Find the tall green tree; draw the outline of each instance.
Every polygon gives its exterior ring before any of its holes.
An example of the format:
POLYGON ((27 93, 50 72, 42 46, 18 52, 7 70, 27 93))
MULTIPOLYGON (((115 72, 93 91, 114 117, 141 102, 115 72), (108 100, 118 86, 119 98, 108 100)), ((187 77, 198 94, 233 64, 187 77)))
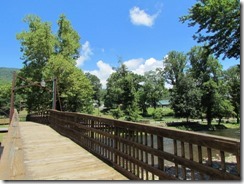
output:
POLYGON ((138 90, 139 84, 138 84, 140 81, 138 75, 134 74, 130 71, 127 68, 124 64, 120 64, 122 65, 120 67, 116 69, 116 72, 111 74, 107 81, 107 92, 105 96, 105 106, 110 109, 120 108, 123 112, 123 113, 126 117, 127 121, 128 120, 136 121, 139 117, 138 96, 138 90))
POLYGON ((200 88, 197 87, 197 85, 196 80, 192 78, 190 74, 185 74, 181 79, 179 82, 177 86, 173 86, 171 90, 171 95, 170 102, 171 100, 172 109, 174 110, 176 118, 177 117, 183 117, 187 119, 187 123, 189 120, 189 118, 195 118, 200 116, 201 110, 201 98, 202 94, 200 88))
POLYGON ((167 56, 164 60, 164 67, 165 65, 164 72, 164 77, 167 82, 168 83, 174 86, 174 85, 178 86, 177 85, 180 80, 183 75, 184 77, 184 73, 186 69, 187 61, 187 57, 184 53, 175 51, 170 51, 167 56))
MULTIPOLYGON (((157 71, 149 71, 144 74, 144 82, 142 86, 143 88, 143 93, 141 93, 142 97, 141 99, 145 101, 144 103, 142 101, 142 105, 143 104, 145 105, 141 107, 146 107, 145 104, 147 104, 153 106, 156 110, 157 104, 158 102, 164 98, 166 92, 165 85, 165 81, 163 75, 163 71, 160 69, 155 70, 157 71)), ((145 113, 145 109, 143 108, 144 113, 145 113)))
POLYGON ((227 96, 229 100, 230 100, 233 107, 234 107, 234 111, 237 119, 237 123, 240 123, 240 111, 241 103, 240 105, 241 97, 240 99, 241 90, 240 86, 241 80, 240 65, 237 65, 230 68, 226 71, 225 70, 224 80, 227 82, 225 83, 228 90, 227 92, 227 96))
POLYGON ((211 125, 212 120, 214 117, 214 106, 216 102, 216 97, 219 92, 219 81, 222 75, 222 67, 218 61, 218 60, 213 57, 213 56, 208 54, 210 53, 208 51, 205 47, 201 47, 197 46, 192 48, 188 55, 190 61, 191 67, 190 71, 192 76, 197 82, 197 87, 201 88, 202 93, 201 102, 202 111, 206 114, 206 118, 209 126, 210 125, 211 125))
POLYGON ((79 40, 80 42, 80 37, 78 33, 74 30, 69 20, 68 21, 66 17, 63 13, 62 15, 60 15, 58 22, 58 28, 59 26, 57 37, 58 42, 57 43, 55 49, 57 54, 61 54, 66 60, 71 61, 74 65, 77 58, 78 60, 79 54, 79 50, 81 46, 79 40))
POLYGON ((181 100, 181 98, 184 92, 181 88, 181 82, 185 76, 186 71, 187 67, 187 57, 185 53, 174 51, 172 51, 168 53, 163 62, 165 67, 164 70, 164 77, 168 84, 172 85, 172 89, 169 90, 170 94, 170 103, 174 112, 177 117, 180 117, 182 114, 181 108, 183 108, 183 103, 181 100), (179 100, 174 100, 177 99, 179 100))
POLYGON ((193 37, 195 39, 200 43, 207 43, 207 47, 208 47, 212 54, 214 54, 218 57, 223 53, 224 57, 231 58, 233 57, 239 60, 240 56, 240 10, 241 8, 239 0, 198 0, 196 4, 192 6, 189 10, 189 14, 180 18, 180 21, 184 22, 189 21, 188 26, 192 27, 198 25, 198 30, 193 37))
MULTIPOLYGON (((61 15, 58 21, 58 34, 53 34, 51 30, 51 23, 42 22, 40 18, 31 14, 24 19, 30 30, 17 34, 17 38, 21 43, 21 51, 23 52, 23 56, 25 67, 20 71, 19 76, 28 79, 25 81, 39 82, 42 80, 51 80, 56 77, 57 81, 58 99, 57 107, 64 110, 73 111, 92 112, 92 98, 93 92, 91 84, 82 71, 75 66, 76 60, 79 56, 80 38, 77 32, 72 28, 71 24, 64 15, 61 15)), ((52 94, 47 92, 44 88, 40 89, 40 87, 34 86, 33 87, 22 89, 21 92, 26 98, 28 110, 29 112, 36 111, 45 110, 51 107, 52 94)), ((51 83, 47 83, 47 87, 52 88, 51 83)), ((19 86, 23 81, 19 80, 19 86)))
POLYGON ((94 93, 93 95, 93 99, 96 103, 97 102, 98 107, 99 106, 101 105, 102 95, 102 85, 99 78, 95 75, 92 74, 88 72, 89 73, 85 73, 86 76, 89 80, 93 88, 94 93))
POLYGON ((63 56, 61 55, 53 55, 47 64, 44 69, 44 77, 47 78, 51 76, 55 77, 57 81, 57 106, 59 110, 78 112, 90 113, 93 111, 92 100, 93 91, 92 86, 90 82, 82 71, 76 67, 63 56))
MULTIPOLYGON (((52 33, 51 28, 51 24, 47 22, 42 22, 40 18, 34 15, 29 15, 24 18, 24 22, 28 24, 28 31, 24 31, 18 34, 17 33, 17 38, 20 42, 21 46, 21 51, 23 54, 22 58, 20 58, 24 60, 24 66, 18 75, 23 77, 27 79, 27 81, 17 80, 17 85, 20 85, 29 81, 36 82, 41 82, 43 75, 42 77, 43 68, 46 64, 51 56, 54 52, 54 46, 56 42, 55 36, 52 33)), ((27 107, 29 112, 34 111, 39 111, 46 108, 50 105, 46 100, 48 95, 41 90, 38 86, 34 86, 27 89, 18 90, 18 92, 24 95, 27 99, 26 98, 27 107)))

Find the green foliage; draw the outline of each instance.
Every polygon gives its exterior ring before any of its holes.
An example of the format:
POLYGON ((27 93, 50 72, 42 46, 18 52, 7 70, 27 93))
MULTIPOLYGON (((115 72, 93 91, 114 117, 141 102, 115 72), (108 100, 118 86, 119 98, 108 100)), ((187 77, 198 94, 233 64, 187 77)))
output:
POLYGON ((202 94, 200 89, 196 87, 196 81, 188 75, 183 76, 176 87, 175 85, 171 91, 171 104, 174 111, 176 117, 183 117, 188 119, 191 118, 199 117, 201 112, 200 105, 201 107, 201 96, 202 94))
POLYGON ((44 77, 52 76, 52 75, 56 77, 57 79, 57 86, 62 108, 62 110, 71 111, 75 112, 76 111, 87 112, 91 113, 93 111, 92 104, 92 96, 93 92, 92 87, 89 80, 88 80, 83 72, 77 68, 70 62, 63 57, 65 56, 58 54, 60 55, 56 55, 52 56, 47 64, 44 69, 44 77))
POLYGON ((146 111, 147 106, 152 105, 155 109, 157 106, 158 101, 163 99, 167 92, 164 85, 165 85, 165 81, 163 75, 163 71, 160 69, 155 70, 157 71, 151 71, 147 72, 144 74, 143 85, 140 87, 139 92, 140 106, 143 111, 144 116, 146 111))
POLYGON ((214 114, 219 120, 219 125, 223 117, 227 117, 228 118, 233 116, 234 114, 234 108, 231 103, 228 99, 222 99, 222 94, 221 96, 218 92, 215 97, 215 101, 213 109, 214 109, 214 114))
POLYGON ((105 106, 110 109, 114 109, 115 108, 120 107, 124 114, 127 120, 131 120, 134 121, 138 119, 139 118, 138 99, 138 89, 140 78, 138 75, 134 74, 131 72, 129 72, 125 65, 122 64, 116 71, 115 73, 111 74, 107 81, 107 91, 105 97, 105 106))
POLYGON ((113 118, 118 119, 124 116, 124 115, 123 111, 119 108, 115 109, 110 110, 111 114, 112 114, 113 118))
MULTIPOLYGON (((52 33, 51 28, 51 24, 47 22, 42 22, 40 18, 38 16, 30 15, 29 15, 24 18, 24 22, 28 24, 29 28, 29 31, 24 31, 18 34, 17 35, 17 40, 19 40, 21 44, 21 52, 23 53, 22 60, 24 60, 24 64, 27 66, 34 68, 39 71, 41 70, 50 57, 54 52, 55 37, 52 33)), ((39 72, 34 72, 33 76, 34 75, 39 72)))
POLYGON ((199 25, 198 31, 195 33, 194 38, 200 43, 207 43, 208 48, 218 57, 222 54, 224 54, 224 58, 226 57, 230 58, 233 57, 239 59, 240 57, 240 8, 241 8, 239 0, 202 0, 198 2, 189 9, 189 14, 180 18, 181 22, 189 21, 188 25, 191 26, 199 25))
POLYGON ((177 85, 177 84, 181 78, 183 76, 186 69, 187 59, 186 55, 184 53, 175 51, 170 51, 167 56, 164 60, 164 67, 165 65, 164 72, 164 77, 167 82, 172 85, 177 85))
POLYGON ((64 14, 63 14, 59 17, 58 24, 59 28, 58 32, 57 37, 58 42, 55 43, 57 43, 55 49, 57 54, 61 54, 66 60, 73 62, 73 64, 75 64, 75 60, 78 59, 79 55, 79 50, 81 46, 79 42, 80 41, 80 37, 76 31, 72 28, 70 21, 69 22, 64 14))
MULTIPOLYGON (((72 28, 71 24, 64 15, 61 15, 58 21, 58 31, 57 35, 53 34, 51 30, 51 24, 46 22, 42 22, 40 18, 33 15, 29 15, 23 20, 29 25, 29 30, 17 34, 17 38, 21 43, 21 50, 23 53, 23 58, 25 66, 20 72, 19 75, 28 80, 26 81, 39 82, 44 79, 47 83, 47 88, 52 89, 52 83, 47 81, 52 81, 53 77, 57 79, 57 107, 59 110, 78 111, 91 113, 93 111, 92 100, 93 91, 90 82, 86 77, 82 71, 75 66, 76 60, 79 56, 80 43, 79 42, 80 38, 77 32, 72 28)), ((23 89, 19 91, 26 100, 28 111, 41 111, 50 108, 52 96, 53 95, 45 90, 35 86, 27 89, 23 89)), ((19 86, 24 81, 20 80, 16 82, 19 86)))
POLYGON ((125 120, 130 121, 136 122, 137 121, 141 118, 139 109, 136 103, 132 103, 134 104, 128 106, 125 112, 126 116, 125 115, 125 120))
POLYGON ((240 65, 238 65, 233 67, 232 67, 227 70, 224 75, 224 79, 225 83, 224 84, 227 89, 227 93, 226 95, 230 101, 232 105, 234 107, 234 111, 237 119, 238 124, 240 121, 240 111, 241 103, 240 105, 241 100, 240 95, 241 94, 240 85, 241 82, 239 81, 241 80, 240 75, 241 77, 240 69, 240 65))
POLYGON ((155 111, 153 113, 153 118, 156 120, 162 120, 163 116, 164 118, 165 113, 163 109, 161 108, 157 108, 159 109, 155 109, 155 111))
POLYGON ((11 84, 7 84, 3 85, 0 85, 0 115, 8 116, 10 107, 10 103, 11 91, 11 84))
POLYGON ((85 73, 86 76, 90 82, 93 88, 94 93, 93 96, 93 101, 97 103, 98 107, 99 106, 101 105, 102 95, 102 85, 99 78, 96 76, 90 73, 85 73))
POLYGON ((207 48, 203 47, 193 47, 189 53, 188 54, 191 66, 190 72, 192 76, 196 81, 196 87, 198 87, 201 91, 202 95, 201 97, 201 101, 202 113, 206 114, 206 118, 208 122, 208 125, 211 125, 211 122, 214 116, 214 104, 217 103, 216 98, 216 94, 219 93, 220 84, 219 81, 222 76, 222 67, 219 63, 217 59, 215 59, 211 54, 210 56, 207 48))
MULTIPOLYGON (((238 104, 235 109, 234 101, 240 101, 240 95, 238 98, 240 79, 240 72, 234 72, 230 74, 226 73, 226 79, 223 79, 223 74, 222 67, 219 63, 218 60, 213 57, 205 46, 201 47, 196 47, 192 48, 188 54, 178 53, 174 51, 169 53, 167 58, 165 60, 165 70, 164 75, 165 79, 173 85, 173 87, 170 91, 170 98, 171 106, 174 111, 176 117, 183 117, 187 118, 187 122, 191 118, 201 117, 205 115, 209 126, 211 124, 212 120, 217 117, 220 122, 223 117, 229 117, 234 115, 232 114, 238 114, 238 104), (234 96, 231 99, 230 90, 232 88, 234 96), (186 68, 186 61, 188 60, 190 65, 186 68)), ((160 112, 157 112, 157 116, 160 117, 160 112)))
POLYGON ((8 84, 12 82, 13 74, 14 71, 19 71, 19 69, 15 68, 10 68, 0 67, 0 85, 4 84, 8 84))
POLYGON ((176 117, 183 117, 187 118, 194 117, 198 116, 200 113, 199 106, 200 108, 200 100, 201 96, 200 90, 196 88, 196 81, 188 74, 187 73, 187 55, 184 54, 179 52, 173 51, 171 51, 165 59, 165 66, 164 75, 165 79, 174 87, 170 90, 170 99, 172 108, 174 111, 176 117))

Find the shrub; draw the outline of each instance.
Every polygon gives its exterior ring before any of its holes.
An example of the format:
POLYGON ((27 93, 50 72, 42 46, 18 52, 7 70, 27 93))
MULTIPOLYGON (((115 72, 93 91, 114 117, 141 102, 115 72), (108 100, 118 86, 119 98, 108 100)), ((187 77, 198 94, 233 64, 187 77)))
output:
POLYGON ((121 118, 124 114, 122 110, 119 108, 115 109, 114 109, 110 111, 113 117, 113 118, 117 119, 121 118))
POLYGON ((155 109, 153 113, 153 118, 156 120, 161 120, 164 115, 164 112, 162 108, 157 108, 159 109, 155 109))

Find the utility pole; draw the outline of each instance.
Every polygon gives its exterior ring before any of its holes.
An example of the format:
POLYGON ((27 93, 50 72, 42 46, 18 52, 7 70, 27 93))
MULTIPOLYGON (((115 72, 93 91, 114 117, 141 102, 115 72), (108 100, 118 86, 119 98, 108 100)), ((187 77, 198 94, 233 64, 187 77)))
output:
POLYGON ((55 78, 53 78, 53 100, 52 109, 56 110, 56 95, 57 97, 56 92, 57 94, 56 81, 58 79, 55 78))

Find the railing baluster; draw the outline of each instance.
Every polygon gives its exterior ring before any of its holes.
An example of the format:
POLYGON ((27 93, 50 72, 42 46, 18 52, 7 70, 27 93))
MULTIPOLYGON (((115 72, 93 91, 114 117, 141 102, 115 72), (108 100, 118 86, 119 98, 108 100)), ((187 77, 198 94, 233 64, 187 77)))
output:
MULTIPOLYGON (((173 141, 174 145, 174 155, 177 156, 178 156, 178 155, 177 151, 178 153, 177 146, 177 140, 174 139, 173 141)), ((178 178, 179 177, 178 174, 178 163, 175 163, 175 177, 178 178)))
MULTIPOLYGON (((49 121, 50 126, 63 135, 73 139, 85 148, 94 153, 102 157, 113 165, 119 170, 129 177, 135 179, 144 179, 148 180, 165 179, 169 178, 174 179, 186 179, 188 167, 191 171, 191 180, 208 179, 236 179, 240 178, 240 154, 238 154, 240 149, 240 142, 215 136, 211 136, 189 132, 170 129, 148 125, 117 120, 114 120, 82 114, 65 112, 60 112, 51 110, 46 118, 46 114, 41 114, 40 117, 49 121), (225 162, 225 157, 228 153, 236 155, 236 166, 237 174, 233 174, 229 172, 225 162), (212 164, 212 158, 213 150, 220 151, 221 162, 220 163, 221 171, 214 168, 217 164, 212 164), (203 150, 205 154, 205 148, 207 155, 207 164, 203 163, 203 150), (169 162, 174 163, 174 166, 166 168, 164 164, 169 162), (185 144, 189 144, 189 157, 188 150, 185 150, 185 144), (173 140, 173 144, 168 144, 167 140, 173 140), (179 147, 181 150, 181 154, 179 154, 179 147), (178 172, 181 167, 182 172, 178 172), (171 173, 175 171, 175 176, 171 173), (179 173, 183 173, 180 178, 179 173), (167 146, 171 146, 170 150, 167 146), (198 156, 194 154, 198 152, 198 156), (196 152, 194 151, 196 147, 196 152)), ((36 115, 34 118, 39 119, 36 115)), ((42 123, 45 123, 43 119, 42 123)))
MULTIPOLYGON (((181 141, 181 157, 184 158, 185 158, 185 149, 184 142, 181 141)), ((183 180, 186 180, 186 167, 182 165, 181 168, 182 166, 182 170, 183 180)))
POLYGON ((225 157, 225 155, 224 151, 221 150, 220 152, 221 162, 221 167, 222 171, 226 171, 225 157))
MULTIPOLYGON (((159 136, 157 136, 158 150, 163 151, 164 151, 163 142, 163 137, 159 136)), ((158 158, 158 168, 162 171, 164 171, 164 159, 160 158, 158 158)), ((160 179, 164 179, 162 178, 160 177, 160 179)))
MULTIPOLYGON (((191 144, 189 144, 189 158, 192 162, 193 160, 193 145, 191 144)), ((194 171, 195 170, 191 169, 191 179, 194 180, 195 180, 195 176, 194 171)))

